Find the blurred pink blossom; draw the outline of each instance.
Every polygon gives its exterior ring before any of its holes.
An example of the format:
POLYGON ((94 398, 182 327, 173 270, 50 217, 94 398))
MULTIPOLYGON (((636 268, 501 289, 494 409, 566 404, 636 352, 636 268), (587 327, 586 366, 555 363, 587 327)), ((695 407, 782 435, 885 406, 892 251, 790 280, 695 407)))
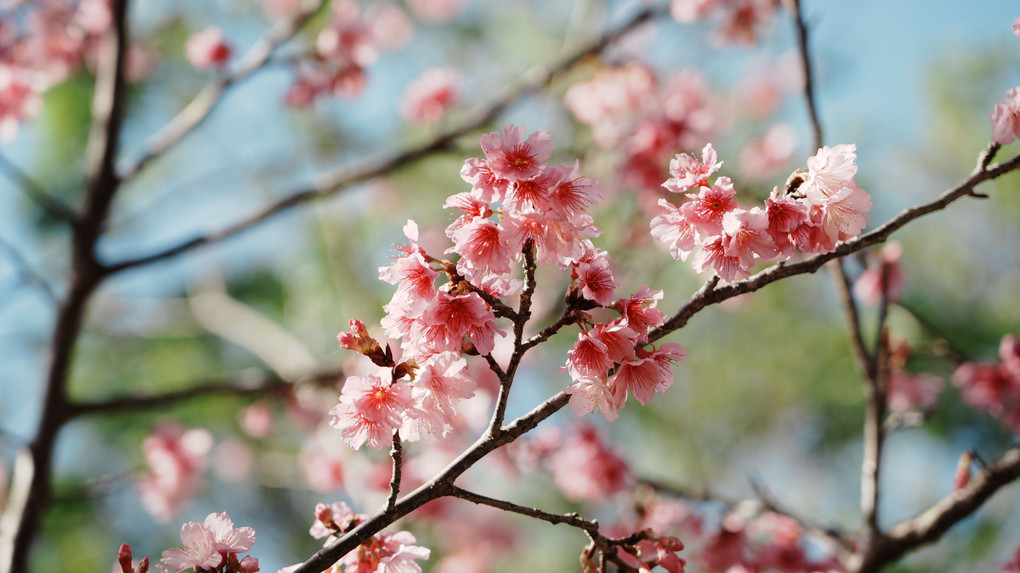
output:
POLYGON ((157 426, 150 435, 143 440, 142 449, 150 472, 140 477, 137 484, 143 506, 158 522, 168 522, 181 506, 195 495, 201 485, 208 455, 213 445, 213 439, 210 433, 203 429, 186 429, 171 421, 164 421, 157 426))
POLYGON ((779 123, 770 127, 761 138, 750 141, 741 152, 739 161, 741 169, 748 178, 758 181, 767 180, 775 175, 790 162, 797 147, 798 138, 796 130, 792 125, 785 123, 779 123))
POLYGON ((1007 91, 1003 102, 995 104, 994 110, 990 116, 993 126, 992 138, 993 142, 1003 145, 1009 144, 1020 136, 1020 87, 1014 87, 1007 91))
POLYGON ((883 246, 878 257, 874 258, 857 280, 854 286, 854 291, 858 298, 869 304, 876 305, 882 301, 882 284, 884 279, 886 287, 885 295, 888 302, 895 302, 899 300, 902 294, 904 278, 900 262, 902 255, 902 247, 898 242, 892 241, 883 246))
POLYGON ((441 23, 450 21, 456 18, 461 12, 466 4, 466 0, 408 0, 409 7, 423 20, 435 23, 441 23))
POLYGON ((191 35, 186 42, 185 50, 187 59, 196 69, 205 71, 224 67, 230 59, 232 54, 232 49, 226 41, 222 30, 216 26, 209 26, 191 35))
POLYGON ((409 82, 405 89, 400 110, 403 117, 409 121, 417 123, 433 123, 441 119, 459 101, 459 91, 458 87, 459 75, 453 68, 447 67, 428 68, 417 78, 409 82))

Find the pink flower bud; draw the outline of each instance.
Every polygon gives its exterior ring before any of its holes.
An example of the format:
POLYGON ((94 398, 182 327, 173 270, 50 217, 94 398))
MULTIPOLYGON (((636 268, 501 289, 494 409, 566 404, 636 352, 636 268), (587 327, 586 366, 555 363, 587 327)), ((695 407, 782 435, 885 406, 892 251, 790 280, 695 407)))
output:
POLYGON ((363 322, 356 319, 349 320, 350 332, 341 332, 336 336, 341 348, 356 351, 363 354, 369 354, 380 350, 380 346, 378 342, 370 336, 363 322))
POLYGON ((260 570, 259 565, 258 559, 249 555, 243 558, 240 563, 240 569, 241 573, 255 573, 260 570))
POLYGON ((150 562, 148 557, 144 557, 140 562, 137 569, 137 573, 147 573, 149 568, 149 564, 150 562))

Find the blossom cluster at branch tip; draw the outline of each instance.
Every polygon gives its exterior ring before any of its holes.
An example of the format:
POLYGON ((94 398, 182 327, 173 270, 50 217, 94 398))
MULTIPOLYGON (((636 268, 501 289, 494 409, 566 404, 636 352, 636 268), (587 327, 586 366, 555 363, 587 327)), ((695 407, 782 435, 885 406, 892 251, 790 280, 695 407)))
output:
POLYGON ((857 170, 854 144, 820 148, 807 162, 807 169, 795 172, 782 192, 776 187, 762 207, 741 208, 735 198, 736 191, 729 177, 719 176, 710 185, 708 178, 716 172, 721 164, 712 145, 708 143, 702 151, 701 161, 687 154, 679 154, 669 167, 672 177, 662 184, 671 193, 685 195, 679 205, 665 198, 658 200, 662 211, 651 222, 651 235, 666 245, 675 260, 686 260, 693 253, 692 266, 699 272, 711 269, 723 280, 732 281, 748 277, 752 267, 760 261, 785 260, 798 251, 812 254, 832 252, 838 242, 854 237, 865 227, 864 215, 871 207, 870 196, 856 185, 854 179, 857 170))
POLYGON ((549 132, 527 133, 523 127, 512 125, 479 138, 484 157, 468 159, 460 173, 472 190, 452 195, 445 204, 458 214, 445 233, 454 244, 444 254, 456 255, 456 262, 430 257, 418 243, 418 225, 409 220, 403 231, 409 242, 399 246, 395 262, 379 271, 381 279, 397 286, 381 324, 388 337, 400 340, 401 361, 368 334, 363 322, 351 320, 351 331, 338 334, 340 346, 369 355, 378 370, 348 378, 330 424, 341 430, 345 443, 356 449, 367 443, 373 449, 386 448, 395 431, 403 441, 447 435, 453 426, 457 402, 474 396, 475 383, 468 374, 465 355, 488 355, 494 348, 496 336, 506 336, 494 321, 512 311, 500 300, 519 292, 523 283, 513 275, 527 259, 538 265, 555 265, 571 277, 567 303, 581 311, 604 306, 620 316, 582 333, 564 369, 571 374, 571 407, 580 414, 599 409, 612 420, 630 392, 643 405, 672 384, 671 365, 685 357, 684 349, 674 342, 644 349, 649 328, 661 325, 666 315, 654 307, 663 294, 644 286, 630 297, 618 299, 609 254, 591 243, 600 233, 587 209, 605 195, 599 183, 578 174, 579 165, 547 164, 553 150, 549 132), (448 282, 436 284, 444 274, 448 282))
MULTIPOLYGON (((417 541, 413 534, 405 530, 392 533, 382 533, 375 535, 341 558, 331 571, 347 573, 421 573, 421 567, 416 561, 429 558, 431 551, 427 548, 415 545, 417 541)), ((317 539, 325 539, 324 547, 334 543, 346 532, 354 528, 369 516, 356 513, 345 502, 335 502, 328 505, 320 503, 315 506, 315 519, 309 531, 310 535, 317 539)), ((282 568, 279 573, 290 573, 302 564, 282 568)))

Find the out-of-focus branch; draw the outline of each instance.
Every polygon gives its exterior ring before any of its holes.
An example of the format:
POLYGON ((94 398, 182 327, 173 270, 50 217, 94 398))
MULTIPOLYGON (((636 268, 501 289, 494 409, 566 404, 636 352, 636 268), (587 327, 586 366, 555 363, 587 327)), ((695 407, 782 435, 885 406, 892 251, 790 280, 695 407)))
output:
POLYGON ((71 208, 59 199, 51 195, 37 182, 31 178, 5 156, 0 153, 0 167, 24 194, 49 214, 59 220, 65 221, 73 226, 76 224, 77 216, 71 208))
POLYGON ((0 238, 0 249, 8 251, 8 256, 16 270, 21 282, 25 284, 36 288, 46 297, 47 301, 54 304, 58 304, 58 299, 51 285, 37 272, 32 267, 25 257, 18 248, 4 239, 0 238))
POLYGON ((952 527, 976 511, 993 495, 1003 487, 1020 478, 1020 446, 1013 446, 1001 457, 971 479, 968 485, 950 494, 919 515, 902 521, 890 527, 886 533, 875 538, 871 552, 856 555, 848 564, 848 571, 855 573, 878 572, 883 565, 897 560, 907 553, 924 545, 937 541, 952 527))
POLYGON ((73 351, 80 332, 88 301, 106 275, 96 258, 95 247, 120 182, 114 169, 124 112, 125 90, 124 66, 128 45, 127 0, 112 0, 112 28, 100 39, 92 106, 92 120, 86 152, 86 170, 88 177, 81 215, 73 229, 72 266, 67 292, 58 310, 50 352, 50 360, 38 428, 28 448, 19 455, 15 470, 11 497, 0 520, 0 573, 16 573, 28 570, 29 551, 50 496, 53 450, 58 432, 70 418, 71 409, 66 394, 73 351))
POLYGON ((270 394, 285 394, 293 391, 297 385, 308 383, 315 386, 334 387, 344 378, 343 371, 337 370, 328 370, 296 380, 285 380, 273 375, 265 374, 253 379, 245 379, 238 381, 212 381, 194 385, 190 388, 157 394, 123 396, 85 402, 77 402, 72 405, 70 416, 75 417, 97 414, 105 414, 167 408, 179 403, 210 396, 234 396, 238 397, 259 396, 270 394))
POLYGON ((295 18, 278 22, 257 42, 253 45, 229 72, 218 76, 210 83, 179 113, 164 126, 160 131, 149 137, 136 159, 121 161, 117 171, 121 180, 127 180, 135 176, 153 160, 162 155, 179 142, 207 118, 222 100, 229 88, 252 76, 265 65, 278 47, 293 37, 309 19, 326 4, 326 0, 319 0, 315 5, 299 13, 295 18))
POLYGON ((513 103, 542 89, 560 74, 588 58, 599 53, 637 27, 666 12, 666 5, 645 8, 617 28, 607 33, 575 54, 548 66, 538 66, 525 73, 521 79, 498 94, 490 103, 466 113, 456 125, 422 143, 397 151, 369 158, 322 173, 309 187, 294 192, 283 199, 225 228, 183 242, 163 251, 109 265, 110 271, 115 272, 156 262, 229 238, 291 208, 335 194, 352 184, 374 178, 419 161, 451 146, 455 140, 490 122, 513 103))

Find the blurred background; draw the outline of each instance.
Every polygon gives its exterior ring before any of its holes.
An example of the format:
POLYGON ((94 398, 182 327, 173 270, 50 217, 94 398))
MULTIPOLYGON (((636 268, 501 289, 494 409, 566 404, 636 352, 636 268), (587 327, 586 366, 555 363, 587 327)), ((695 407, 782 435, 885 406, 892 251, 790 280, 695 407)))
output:
MULTIPOLYGON (((315 502, 347 501, 357 512, 374 512, 390 469, 385 452, 349 451, 322 417, 337 401, 336 379, 315 380, 315 373, 357 368, 354 354, 338 350, 335 335, 356 317, 375 331, 394 288, 377 279, 408 219, 415 219, 430 253, 441 255, 451 214, 441 206, 448 196, 470 189, 458 175, 465 158, 482 156, 477 137, 511 123, 551 132, 556 162, 580 161, 581 174, 603 181, 610 197, 592 210, 624 293, 646 284, 665 293, 659 307, 672 315, 707 278, 668 256, 647 234, 656 187, 640 176, 657 165, 662 183, 671 155, 713 143, 745 206, 761 200, 814 152, 799 82, 791 17, 781 9, 754 26, 754 40, 727 37, 717 19, 683 24, 658 16, 597 57, 588 58, 447 148, 327 198, 290 209, 230 239, 114 276, 93 298, 75 357, 69 394, 84 401, 191 388, 213 382, 245 383, 267 372, 299 383, 293 393, 210 397, 140 410, 81 417, 63 430, 57 443, 54 498, 33 551, 32 570, 108 571, 122 542, 153 558, 178 543, 179 524, 221 511, 258 532, 254 553, 266 572, 306 559, 320 544, 307 535, 315 502), (640 156, 642 111, 633 111, 603 136, 564 102, 568 90, 626 62, 639 62, 655 77, 655 99, 696 90, 701 124, 665 146, 681 146, 666 154, 640 156), (159 425, 172 421, 182 428, 205 428, 211 438, 194 495, 160 517, 145 507, 137 483, 149 471, 141 443, 159 425)), ((393 2, 408 24, 403 36, 391 28, 376 40, 377 58, 365 67, 362 90, 293 101, 299 66, 336 15, 323 9, 254 76, 230 88, 208 121, 123 186, 99 250, 107 262, 144 256, 233 223, 311 184, 322 172, 415 145, 453 126, 524 74, 577 51, 639 10, 640 3, 598 1, 463 2, 437 12, 437 2, 393 2), (435 121, 421 123, 400 114, 408 83, 436 66, 450 66, 458 74, 456 103, 435 121)), ((589 416, 636 476, 730 499, 754 499, 753 482, 783 507, 814 522, 853 530, 861 524, 858 506, 863 392, 830 276, 821 273, 793 278, 700 313, 669 339, 687 348, 673 387, 646 407, 629 406, 614 424, 589 416)), ((868 229, 964 180, 990 136, 989 112, 1020 79, 1020 42, 1009 27, 1020 14, 1016 2, 807 2, 802 3, 809 25, 825 144, 856 143, 860 186, 873 196, 868 229)), ((1020 178, 1014 174, 980 187, 989 199, 961 201, 894 234, 902 247, 903 305, 891 309, 891 334, 914 349, 904 368, 943 377, 943 390, 922 424, 893 431, 887 444, 880 519, 885 524, 913 515, 948 493, 959 454, 972 448, 991 461, 1016 438, 994 419, 965 405, 949 380, 960 360, 994 360, 1001 337, 1020 332, 1020 178)), ((93 74, 86 65, 45 91, 41 111, 0 148, 0 363, 0 481, 5 481, 16 451, 35 433, 56 306, 66 284, 70 237, 67 228, 25 197, 17 172, 73 206, 81 199, 93 74)), ((237 59, 262 36, 279 13, 253 0, 178 1, 137 0, 130 3, 131 38, 149 54, 130 90, 121 149, 131 157, 217 74, 195 68, 184 55, 187 39, 212 24, 221 28, 237 59)), ((475 531, 494 571, 574 571, 585 540, 577 531, 456 505, 445 523, 413 518, 409 526, 434 553, 424 570, 470 571, 454 559, 475 531)), ((1020 538, 1018 495, 1013 486, 934 545, 889 570, 995 570, 1013 555, 1020 538)), ((633 510, 634 499, 623 494, 592 502, 566 500, 546 471, 528 471, 511 455, 485 462, 466 477, 497 476, 508 499, 554 511, 577 511, 606 521, 633 510)), ((537 350, 521 370, 509 410, 519 415, 570 383, 560 368, 577 331, 570 329, 537 350)), ((538 310, 554 308, 568 281, 554 271, 540 276, 538 310)), ((423 478, 443 457, 441 443, 410 444, 423 478)), ((35 3, 6 2, 2 16, 10 26, 23 26, 35 3)), ((577 416, 564 410, 546 425, 569 428, 577 416)), ((864 304, 864 329, 872 338, 877 310, 864 304)), ((464 419, 487 420, 481 397, 464 419)), ((863 269, 863 256, 847 264, 853 277, 863 269)), ((361 1, 362 18, 382 19, 361 1)))

